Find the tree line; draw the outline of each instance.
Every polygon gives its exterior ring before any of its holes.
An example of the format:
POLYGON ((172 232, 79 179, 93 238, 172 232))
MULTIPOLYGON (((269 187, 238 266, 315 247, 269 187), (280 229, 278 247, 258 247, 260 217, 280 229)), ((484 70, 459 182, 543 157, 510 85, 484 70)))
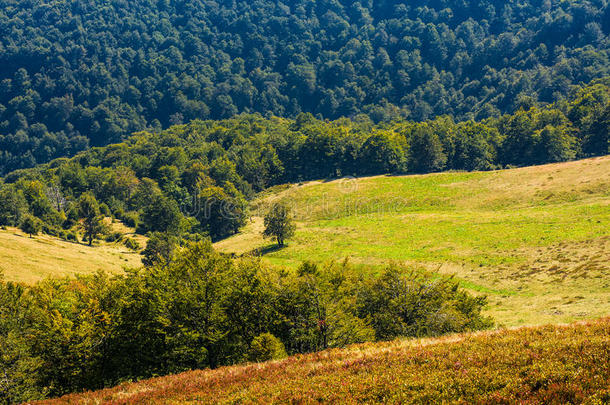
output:
POLYGON ((122 143, 93 148, 70 159, 62 158, 36 168, 16 171, 5 176, 0 187, 0 226, 18 226, 29 215, 41 220, 43 232, 73 240, 77 232, 87 233, 90 242, 97 237, 113 237, 96 228, 101 218, 111 217, 122 221, 142 234, 162 232, 194 239, 208 236, 214 241, 235 234, 247 219, 247 201, 259 192, 278 184, 318 179, 384 174, 425 173, 447 170, 485 170, 564 161, 609 153, 610 111, 610 78, 594 82, 575 93, 570 100, 542 108, 521 109, 513 114, 480 121, 454 122, 448 115, 420 123, 401 120, 376 124, 366 116, 330 121, 319 120, 305 112, 293 120, 275 117, 267 118, 254 114, 218 121, 194 121, 189 124, 173 126, 166 131, 137 133, 122 143), (83 198, 89 201, 90 207, 83 207, 83 198), (88 226, 83 222, 89 216, 88 226))
POLYGON ((119 142, 136 130, 157 130, 196 119, 226 119, 243 112, 294 118, 304 112, 326 120, 367 114, 374 122, 387 122, 401 117, 421 121, 448 114, 457 121, 497 117, 525 106, 539 106, 565 99, 576 85, 610 74, 609 48, 610 8, 606 0, 553 0, 517 1, 483 0, 361 1, 333 0, 279 1, 265 0, 228 2, 164 0, 53 1, 33 0, 0 0, 0 175, 93 147, 119 142))

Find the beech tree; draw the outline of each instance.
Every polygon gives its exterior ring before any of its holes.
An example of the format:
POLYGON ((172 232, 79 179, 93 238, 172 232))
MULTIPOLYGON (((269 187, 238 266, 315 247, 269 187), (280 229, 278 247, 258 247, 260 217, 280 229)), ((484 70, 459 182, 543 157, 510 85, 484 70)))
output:
POLYGON ((263 232, 264 237, 272 237, 276 238, 277 242, 280 247, 284 246, 286 240, 294 235, 296 228, 289 207, 284 203, 275 203, 267 214, 264 219, 265 230, 263 232))
POLYGON ((150 203, 144 207, 140 219, 140 223, 138 227, 138 232, 144 234, 150 231, 157 232, 167 232, 173 234, 179 234, 181 230, 182 215, 176 202, 172 200, 159 195, 150 198, 150 203))
POLYGON ((0 189, 0 226, 15 226, 19 223, 23 215, 27 210, 28 205, 21 191, 12 186, 7 186, 7 187, 0 189))
POLYGON ((83 193, 78 202, 78 212, 81 222, 81 227, 88 242, 88 245, 91 246, 94 239, 100 234, 104 232, 105 228, 102 215, 100 213, 99 205, 92 193, 83 193))
POLYGON ((42 222, 37 218, 28 214, 24 216, 24 217, 20 225, 20 229, 27 234, 32 238, 33 235, 37 235, 42 229, 42 222))
POLYGON ((442 170, 445 166, 447 161, 447 157, 437 134, 427 125, 420 125, 415 130, 411 138, 410 152, 411 166, 412 170, 419 173, 434 172, 442 170))
POLYGON ((130 134, 148 128, 159 129, 200 119, 224 119, 246 111, 289 118, 308 113, 330 120, 367 114, 376 122, 408 117, 416 122, 447 114, 457 120, 495 117, 524 107, 545 105, 564 99, 574 86, 610 74, 608 50, 609 18, 607 0, 552 1, 552 7, 543 8, 540 1, 523 2, 455 0, 408 2, 295 1, 219 2, 195 0, 186 4, 171 1, 107 2, 3 0, 0 48, 0 175, 77 153, 90 147, 116 143, 130 134))

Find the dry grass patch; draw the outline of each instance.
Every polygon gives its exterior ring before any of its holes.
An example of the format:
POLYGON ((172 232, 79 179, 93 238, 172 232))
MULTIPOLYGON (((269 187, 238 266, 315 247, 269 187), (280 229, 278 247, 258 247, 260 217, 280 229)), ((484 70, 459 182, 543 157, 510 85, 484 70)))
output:
POLYGON ((59 277, 93 273, 99 270, 104 270, 110 272, 121 272, 124 267, 141 267, 140 255, 119 244, 108 244, 104 243, 91 247, 81 244, 66 241, 46 235, 39 235, 31 238, 14 228, 9 228, 5 230, 0 230, 0 268, 7 280, 28 283, 33 283, 47 277, 59 277))

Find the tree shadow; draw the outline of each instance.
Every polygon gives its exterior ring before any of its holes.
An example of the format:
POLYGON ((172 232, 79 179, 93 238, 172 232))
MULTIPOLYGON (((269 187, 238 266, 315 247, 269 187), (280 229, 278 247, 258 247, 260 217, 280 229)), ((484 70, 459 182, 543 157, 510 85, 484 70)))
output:
POLYGON ((277 244, 273 244, 271 245, 264 246, 254 249, 248 253, 250 254, 248 255, 257 256, 262 256, 275 252, 285 249, 288 245, 281 246, 277 244))

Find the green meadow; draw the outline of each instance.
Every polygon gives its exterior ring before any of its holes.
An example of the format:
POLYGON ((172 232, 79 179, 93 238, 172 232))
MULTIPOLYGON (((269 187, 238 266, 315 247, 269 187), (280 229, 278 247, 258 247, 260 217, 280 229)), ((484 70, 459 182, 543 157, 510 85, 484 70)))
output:
POLYGON ((251 221, 241 234, 216 244, 217 249, 239 255, 259 254, 269 263, 294 267, 307 260, 322 262, 347 259, 368 269, 379 269, 392 262, 406 263, 414 267, 455 276, 467 289, 488 295, 490 304, 487 310, 502 326, 565 322, 607 315, 610 311, 610 157, 573 162, 491 172, 433 174, 417 176, 384 176, 356 179, 348 178, 325 182, 312 182, 270 190, 253 202, 251 221), (292 207, 298 224, 297 233, 285 248, 277 250, 272 241, 261 238, 262 217, 271 203, 282 199, 292 207))

